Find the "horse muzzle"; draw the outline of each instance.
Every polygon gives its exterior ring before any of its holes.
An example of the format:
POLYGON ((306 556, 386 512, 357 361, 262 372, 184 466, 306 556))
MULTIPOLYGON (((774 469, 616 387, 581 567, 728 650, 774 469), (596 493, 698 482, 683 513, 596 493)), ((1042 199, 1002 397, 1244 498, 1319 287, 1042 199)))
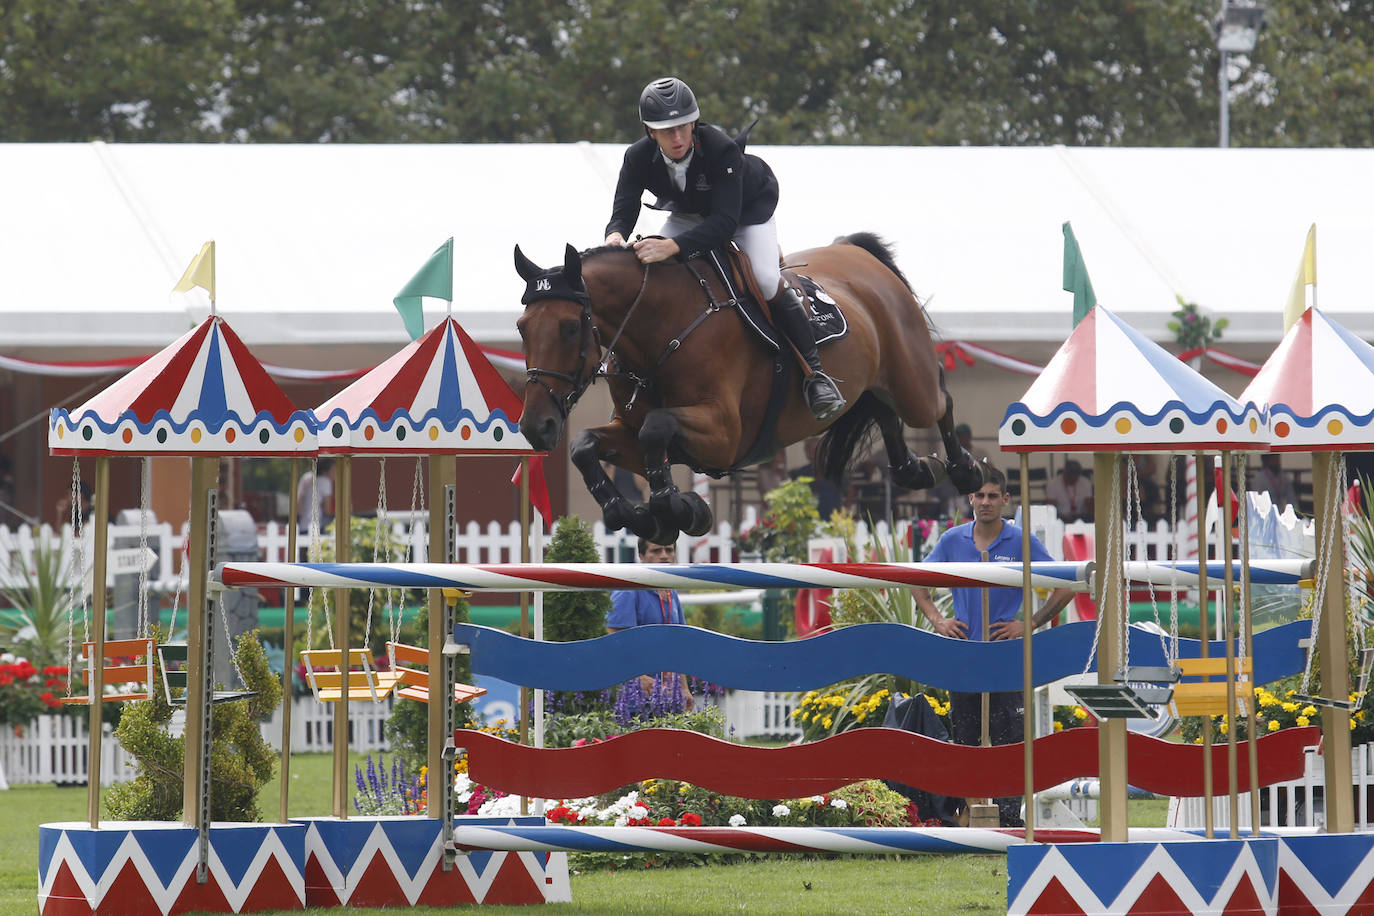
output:
POLYGON ((563 426, 563 420, 552 412, 540 412, 531 410, 527 403, 519 425, 521 432, 533 448, 540 451, 551 451, 556 445, 561 437, 563 426))

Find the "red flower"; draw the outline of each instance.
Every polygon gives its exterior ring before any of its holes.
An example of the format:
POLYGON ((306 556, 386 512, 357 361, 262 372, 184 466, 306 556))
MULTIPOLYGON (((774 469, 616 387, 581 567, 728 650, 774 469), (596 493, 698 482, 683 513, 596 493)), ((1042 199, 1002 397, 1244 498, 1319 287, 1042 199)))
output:
POLYGON ((673 819, 668 817, 664 817, 657 822, 657 826, 664 827, 670 827, 677 826, 677 822, 673 819))
POLYGON ((46 691, 39 697, 45 705, 51 708, 59 707, 61 704, 55 695, 50 691, 46 691))
POLYGON ((702 826, 702 818, 697 814, 690 812, 683 813, 681 820, 681 824, 684 826, 702 826))

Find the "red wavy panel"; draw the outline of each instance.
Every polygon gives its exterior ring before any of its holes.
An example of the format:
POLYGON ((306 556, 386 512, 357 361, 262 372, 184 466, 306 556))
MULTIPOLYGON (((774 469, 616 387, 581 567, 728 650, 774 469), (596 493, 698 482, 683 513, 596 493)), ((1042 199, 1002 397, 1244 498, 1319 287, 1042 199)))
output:
MULTIPOLYGON (((646 729, 577 748, 539 749, 516 744, 477 731, 456 730, 455 743, 469 750, 469 774, 476 782, 515 794, 555 798, 587 797, 650 778, 676 779, 731 796, 761 799, 806 797, 870 778, 887 779, 954 797, 1013 796, 1023 793, 1022 743, 986 748, 955 745, 897 729, 863 727, 816 742, 777 748, 746 747, 685 730, 646 729)), ((1129 783, 1161 795, 1201 796, 1203 748, 1132 734, 1127 737, 1129 783)), ((1080 727, 1035 740, 1035 787, 1038 791, 1074 778, 1098 776, 1098 729, 1080 727)), ((1317 728, 1288 728, 1258 739, 1259 785, 1300 778, 1303 768, 1303 748, 1317 744, 1317 728)), ((1225 744, 1213 747, 1214 793, 1227 793, 1225 744)), ((1248 791, 1248 767, 1242 752, 1238 791, 1248 791)))

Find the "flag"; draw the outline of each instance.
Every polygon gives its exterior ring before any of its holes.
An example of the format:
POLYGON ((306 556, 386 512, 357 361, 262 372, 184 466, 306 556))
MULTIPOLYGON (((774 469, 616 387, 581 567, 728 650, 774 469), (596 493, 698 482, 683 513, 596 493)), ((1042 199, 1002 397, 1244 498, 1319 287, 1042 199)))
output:
MULTIPOLYGON (((543 465, 543 456, 535 455, 530 458, 531 475, 529 485, 529 495, 532 506, 538 510, 545 524, 551 524, 553 520, 543 465)), ((518 487, 521 482, 523 462, 518 464, 511 479, 511 483, 518 487)))
POLYGON ((1063 289, 1074 294, 1073 318, 1073 326, 1077 327, 1080 322, 1096 304, 1096 298, 1077 242, 1069 222, 1065 222, 1062 227, 1064 238, 1063 269, 1063 289))
POLYGON ((451 237, 436 250, 422 267, 393 299, 395 307, 400 314, 410 338, 416 341, 424 332, 423 309, 422 298, 427 297, 443 299, 451 303, 452 299, 453 253, 453 238, 451 237))
POLYGON ((188 292, 194 287, 198 286, 206 290, 212 302, 216 299, 215 280, 215 241, 205 242, 199 253, 195 256, 178 282, 173 288, 171 292, 188 292))
POLYGON ((1283 329, 1285 333, 1296 323, 1308 307, 1315 305, 1316 293, 1316 281, 1315 222, 1307 234, 1304 252, 1283 312, 1283 329), (1311 298, 1307 297, 1310 288, 1311 298))

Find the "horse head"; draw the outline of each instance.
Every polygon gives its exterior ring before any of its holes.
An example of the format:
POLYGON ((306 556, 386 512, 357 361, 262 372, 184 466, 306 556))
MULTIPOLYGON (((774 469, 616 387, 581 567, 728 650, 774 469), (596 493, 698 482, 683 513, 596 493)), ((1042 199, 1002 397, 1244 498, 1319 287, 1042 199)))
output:
POLYGON ((582 271, 580 254, 568 244, 563 265, 544 270, 527 258, 517 245, 514 250, 515 268, 527 286, 521 300, 526 309, 517 322, 527 366, 520 430, 535 449, 550 450, 559 442, 569 411, 595 378, 600 351, 582 271))

